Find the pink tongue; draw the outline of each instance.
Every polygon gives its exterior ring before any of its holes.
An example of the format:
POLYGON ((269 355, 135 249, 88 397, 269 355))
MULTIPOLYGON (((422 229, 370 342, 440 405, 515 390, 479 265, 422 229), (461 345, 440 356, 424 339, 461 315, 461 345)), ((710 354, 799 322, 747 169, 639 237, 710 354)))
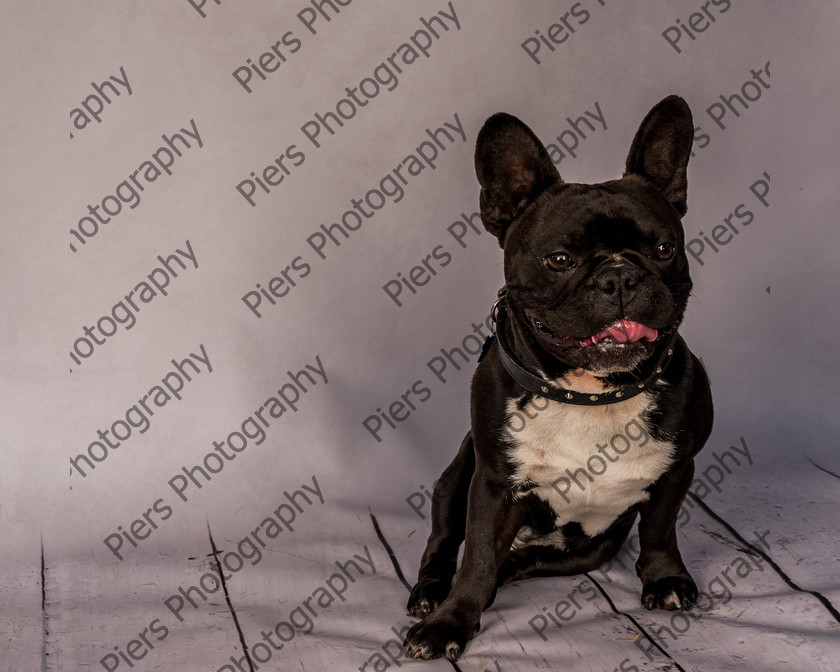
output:
POLYGON ((607 337, 610 337, 618 343, 635 342, 642 340, 651 341, 655 340, 658 335, 657 330, 639 323, 627 320, 618 320, 601 332, 594 335, 586 340, 595 344, 607 337))

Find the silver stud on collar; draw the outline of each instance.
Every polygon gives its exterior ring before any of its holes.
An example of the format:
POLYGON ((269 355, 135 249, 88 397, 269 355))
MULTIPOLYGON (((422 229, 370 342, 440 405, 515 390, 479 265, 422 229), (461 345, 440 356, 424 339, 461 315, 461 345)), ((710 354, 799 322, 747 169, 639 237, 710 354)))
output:
POLYGON ((596 394, 592 394, 591 396, 590 394, 590 400, 593 401, 598 401, 600 397, 596 394))
POLYGON ((623 392, 621 391, 617 391, 615 394, 615 395, 617 398, 621 398, 623 396, 623 392))
POLYGON ((549 392, 549 388, 547 386, 543 386, 540 388, 543 393, 547 393, 549 392))
POLYGON ((565 397, 568 399, 573 399, 573 394, 570 392, 566 392, 565 397))

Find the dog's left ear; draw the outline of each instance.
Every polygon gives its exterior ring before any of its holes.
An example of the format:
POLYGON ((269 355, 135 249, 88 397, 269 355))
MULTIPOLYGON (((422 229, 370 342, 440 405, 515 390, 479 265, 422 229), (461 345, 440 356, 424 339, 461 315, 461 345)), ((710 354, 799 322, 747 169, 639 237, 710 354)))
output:
POLYGON ((478 135, 475 154, 476 175, 481 186, 480 199, 480 212, 485 228, 499 240, 499 244, 503 246, 507 228, 514 218, 548 186, 561 180, 558 172, 551 160, 545 147, 528 126, 514 116, 504 113, 497 113, 487 120, 478 135))
POLYGON ((680 96, 672 95, 659 102, 646 116, 635 136, 627 158, 625 175, 639 174, 654 184, 682 217, 687 211, 687 180, 686 169, 692 148, 694 131, 691 112, 686 102, 680 96))

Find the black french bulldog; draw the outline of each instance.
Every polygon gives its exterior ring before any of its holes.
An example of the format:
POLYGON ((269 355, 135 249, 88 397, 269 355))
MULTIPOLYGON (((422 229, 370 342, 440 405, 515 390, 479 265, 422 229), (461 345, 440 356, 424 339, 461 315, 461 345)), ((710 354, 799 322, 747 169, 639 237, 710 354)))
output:
POLYGON ((528 577, 577 574, 595 569, 618 552, 639 513, 640 554, 635 568, 642 582, 642 602, 647 609, 690 609, 698 592, 678 550, 675 525, 680 506, 693 479, 693 459, 710 435, 713 415, 710 388, 703 367, 678 334, 691 288, 681 217, 686 213, 687 186, 686 169, 693 142, 693 119, 685 101, 670 95, 650 110, 633 139, 623 178, 593 185, 563 183, 545 148, 530 129, 515 117, 499 113, 488 119, 478 136, 475 159, 483 224, 504 250, 505 285, 494 308, 496 334, 479 362, 472 384, 471 430, 434 489, 431 533, 408 605, 409 613, 424 620, 410 628, 405 643, 408 658, 458 658, 478 630, 481 612, 492 603, 498 586, 528 577), (460 544, 466 539, 463 561, 453 585, 460 544))

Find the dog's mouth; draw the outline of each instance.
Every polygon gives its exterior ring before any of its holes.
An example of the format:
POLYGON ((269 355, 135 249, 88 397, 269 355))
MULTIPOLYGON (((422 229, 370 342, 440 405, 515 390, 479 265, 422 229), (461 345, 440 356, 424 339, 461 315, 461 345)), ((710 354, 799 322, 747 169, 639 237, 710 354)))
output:
POLYGON ((627 319, 619 319, 600 331, 583 339, 578 339, 559 336, 555 334, 530 311, 525 312, 539 337, 548 342, 561 347, 588 348, 596 348, 603 351, 610 350, 619 350, 631 347, 637 343, 653 343, 659 336, 659 331, 649 326, 627 319))
POLYGON ((640 323, 624 319, 616 321, 603 330, 581 341, 583 346, 597 345, 601 343, 615 343, 620 344, 633 343, 641 341, 652 342, 658 338, 658 330, 640 323))

